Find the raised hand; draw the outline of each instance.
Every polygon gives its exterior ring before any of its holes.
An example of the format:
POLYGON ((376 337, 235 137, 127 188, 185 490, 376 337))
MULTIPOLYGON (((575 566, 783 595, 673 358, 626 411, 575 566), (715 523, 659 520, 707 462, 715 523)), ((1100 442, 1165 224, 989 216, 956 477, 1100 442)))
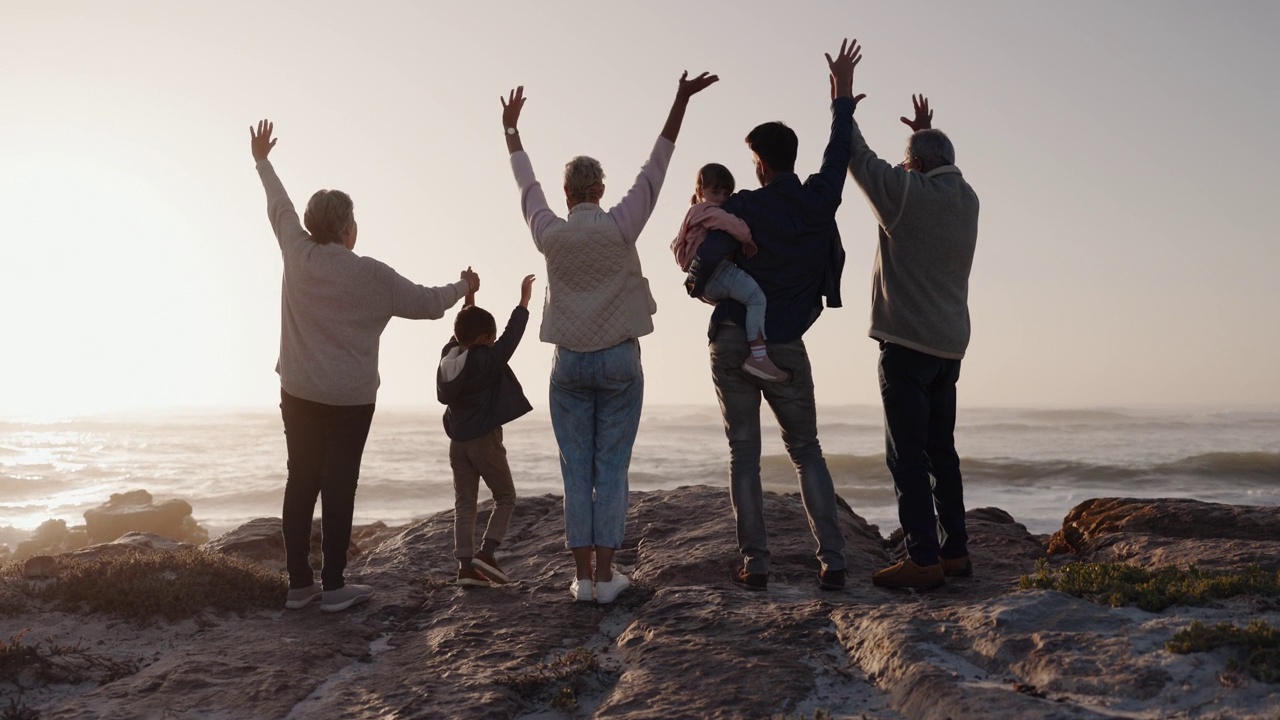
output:
POLYGON ((521 295, 520 306, 526 308, 527 308, 531 298, 533 284, 535 279, 534 275, 526 275, 521 284, 521 295))
POLYGON ((674 144, 679 133, 687 106, 689 98, 719 80, 718 76, 704 72, 692 79, 688 79, 688 72, 684 71, 680 77, 676 96, 674 100, 667 119, 660 135, 674 144))
POLYGON ((688 72, 684 71, 679 81, 677 96, 679 98, 686 99, 699 92, 719 80, 718 76, 704 72, 691 80, 688 77, 688 72))
POLYGON ((918 96, 913 94, 912 98, 915 117, 911 120, 904 116, 899 119, 915 132, 926 129, 931 129, 931 122, 933 114, 929 107, 928 99, 922 94, 918 96))
POLYGON ((504 99, 500 95, 500 101, 503 108, 502 117, 504 132, 506 128, 517 128, 520 114, 526 99, 523 94, 523 86, 519 86, 510 92, 508 97, 504 99))
POLYGON ((249 127, 251 138, 251 152, 255 161, 265 161, 278 140, 272 138, 273 123, 266 119, 258 121, 256 132, 253 126, 249 127))
MULTIPOLYGON (((855 39, 851 41, 846 38, 843 42, 835 60, 829 54, 824 53, 829 66, 831 93, 832 100, 838 97, 853 97, 852 92, 854 75, 856 66, 861 60, 861 48, 855 39)), ((866 95, 860 95, 854 100, 859 100, 866 95)))

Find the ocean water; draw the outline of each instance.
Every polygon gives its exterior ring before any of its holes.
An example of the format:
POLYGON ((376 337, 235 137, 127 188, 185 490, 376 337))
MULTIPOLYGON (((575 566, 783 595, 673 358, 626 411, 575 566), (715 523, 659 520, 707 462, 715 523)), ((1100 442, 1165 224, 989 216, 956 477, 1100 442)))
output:
MULTIPOLYGON (((956 433, 969 507, 999 506, 1037 533, 1053 532, 1072 505, 1100 496, 1185 497, 1218 502, 1259 505, 1280 505, 1280 411, 962 409, 956 433)), ((191 503, 196 520, 216 535, 249 519, 280 514, 286 462, 285 445, 278 409, 256 411, 163 413, 69 419, 53 422, 0 422, 0 543, 15 543, 46 519, 59 518, 80 525, 84 511, 105 502, 111 494, 144 488, 159 500, 179 497, 191 503)), ((404 523, 452 507, 452 485, 439 408, 378 410, 366 448, 356 506, 356 522, 404 523)), ((727 509, 727 445, 718 411, 715 407, 646 406, 633 456, 630 479, 633 491, 702 484, 726 488, 723 511, 727 509)), ((882 415, 878 406, 820 407, 820 438, 838 493, 885 534, 897 526, 892 482, 884 463, 882 415)), ((540 408, 505 428, 505 441, 519 494, 561 493, 558 456, 546 408, 540 408)), ((795 492, 794 473, 766 408, 762 422, 765 434, 762 476, 767 490, 795 492)))

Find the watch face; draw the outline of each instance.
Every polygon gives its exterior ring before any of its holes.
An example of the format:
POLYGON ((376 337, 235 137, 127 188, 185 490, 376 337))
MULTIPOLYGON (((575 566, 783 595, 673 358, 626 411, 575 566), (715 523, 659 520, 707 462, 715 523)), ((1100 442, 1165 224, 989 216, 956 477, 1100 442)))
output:
POLYGON ((509 135, 515 135, 517 132, 515 128, 513 127, 508 127, 505 132, 509 135))

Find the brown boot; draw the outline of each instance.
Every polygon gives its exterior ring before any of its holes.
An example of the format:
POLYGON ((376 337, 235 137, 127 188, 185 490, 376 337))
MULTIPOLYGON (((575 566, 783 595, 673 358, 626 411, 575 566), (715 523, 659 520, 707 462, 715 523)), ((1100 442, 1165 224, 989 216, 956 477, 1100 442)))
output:
POLYGON ((938 563, 928 566, 920 566, 909 558, 873 574, 873 585, 891 588, 931 589, 944 585, 945 581, 942 564, 938 563))
POLYGON ((942 558, 941 563, 943 574, 948 577, 970 577, 973 573, 972 563, 967 555, 959 558, 942 558))

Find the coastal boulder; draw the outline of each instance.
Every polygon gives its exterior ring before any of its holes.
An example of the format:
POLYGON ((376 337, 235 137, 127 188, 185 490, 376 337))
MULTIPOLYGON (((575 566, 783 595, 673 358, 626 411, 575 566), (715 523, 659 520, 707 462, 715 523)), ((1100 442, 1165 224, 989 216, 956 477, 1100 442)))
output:
POLYGON ((50 519, 41 524, 26 541, 19 543, 11 558, 14 561, 20 561, 39 555, 57 555, 84 547, 90 542, 83 527, 69 527, 64 519, 50 519))
POLYGON ((157 534, 173 540, 195 544, 207 542, 209 533, 197 524, 192 515, 192 506, 184 500, 175 499, 155 503, 147 490, 137 490, 132 492, 113 494, 103 505, 85 512, 86 530, 91 543, 108 543, 130 532, 144 532, 157 534))
POLYGON ((1083 559, 1096 562, 1130 562, 1149 567, 1168 565, 1195 565, 1205 568, 1227 569, 1256 564, 1269 571, 1280 570, 1280 507, 1226 505, 1187 499, 1098 498, 1086 501, 1073 508, 1064 519, 1062 528, 1050 540, 1050 554, 1073 553, 1083 559))

